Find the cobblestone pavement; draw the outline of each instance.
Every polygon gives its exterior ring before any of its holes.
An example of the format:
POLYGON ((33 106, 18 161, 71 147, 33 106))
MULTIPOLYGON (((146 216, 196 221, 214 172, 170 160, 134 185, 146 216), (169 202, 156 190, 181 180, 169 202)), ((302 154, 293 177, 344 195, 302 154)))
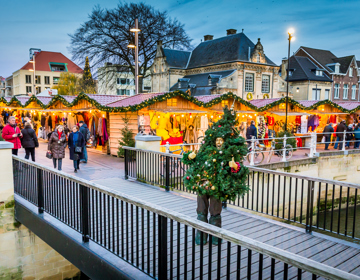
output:
MULTIPOLYGON (((88 149, 88 163, 80 163, 80 170, 78 170, 78 173, 74 173, 73 162, 69 158, 69 150, 70 149, 66 148, 66 153, 65 157, 63 161, 62 171, 79 177, 90 181, 113 178, 123 178, 124 174, 124 160, 120 158, 102 154, 98 152, 92 152, 91 149, 88 149)), ((36 148, 36 152, 35 158, 36 162, 46 166, 52 168, 53 166, 52 160, 46 158, 47 143, 42 140, 39 144, 39 148, 36 148)), ((25 157, 25 150, 21 148, 18 155, 21 157, 25 157)))

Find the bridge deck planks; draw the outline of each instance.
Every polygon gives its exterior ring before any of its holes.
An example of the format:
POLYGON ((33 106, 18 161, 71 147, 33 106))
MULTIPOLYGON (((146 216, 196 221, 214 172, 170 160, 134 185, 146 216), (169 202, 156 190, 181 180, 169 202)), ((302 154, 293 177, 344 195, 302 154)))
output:
MULTIPOLYGON (((301 231, 249 215, 235 209, 230 208, 222 212, 222 227, 232 231, 282 249, 343 270, 360 276, 360 265, 358 261, 360 250, 319 237, 312 236, 301 231)), ((153 227, 154 223, 152 213, 150 213, 150 228, 149 241, 147 235, 147 211, 144 212, 144 238, 141 237, 142 228, 141 221, 141 209, 139 209, 138 227, 136 227, 136 207, 133 207, 133 225, 131 229, 131 206, 128 207, 129 226, 126 232, 124 224, 124 233, 121 237, 120 226, 116 220, 116 212, 114 217, 116 229, 112 228, 112 200, 110 200, 110 214, 108 210, 108 201, 100 198, 94 210, 90 209, 91 217, 93 211, 98 213, 98 219, 101 212, 103 226, 99 229, 102 236, 102 245, 110 249, 119 247, 122 252, 121 244, 117 244, 117 239, 124 242, 124 255, 129 255, 129 260, 137 264, 136 243, 141 249, 144 242, 144 268, 148 266, 148 254, 151 265, 150 273, 158 269, 157 252, 158 237, 155 236, 156 245, 154 249, 153 227), (100 210, 100 199, 102 205, 100 210)), ((188 195, 176 192, 167 192, 163 190, 142 184, 112 178, 98 181, 98 183, 143 200, 196 218, 196 198, 188 195)), ((192 229, 188 227, 188 243, 185 245, 184 232, 184 226, 181 226, 179 242, 180 246, 179 254, 180 258, 178 261, 177 246, 178 242, 177 229, 177 222, 173 222, 172 274, 170 274, 170 264, 171 260, 170 247, 170 220, 168 226, 168 276, 176 277, 178 268, 182 279, 187 274, 187 278, 191 280, 191 273, 184 271, 184 265, 185 247, 187 258, 187 268, 192 268, 192 229)), ((205 244, 203 254, 203 279, 216 279, 215 269, 217 265, 217 246, 212 246, 212 273, 208 275, 209 244, 205 244)), ((227 242, 223 242, 221 249, 221 279, 226 279, 227 251, 227 242)), ((235 278, 237 267, 236 257, 237 251, 237 245, 231 245, 230 279, 235 278)), ((241 254, 241 279, 247 279, 248 250, 242 247, 241 254)), ((257 278, 259 267, 259 254, 252 252, 252 277, 257 278)), ((195 246, 195 278, 200 278, 200 246, 195 246)), ((271 259, 264 255, 263 264, 263 279, 269 278, 271 259)), ((275 274, 276 279, 283 279, 283 264, 276 261, 275 274)), ((289 279, 297 278, 297 268, 289 267, 289 279)), ((311 278, 311 274, 303 272, 303 279, 311 278)), ((142 265, 142 253, 140 253, 138 264, 142 265)), ((124 203, 124 218, 126 215, 126 208, 124 203)), ((95 237, 91 226, 91 237, 95 237)), ((90 218, 90 226, 94 219, 90 218)), ((67 207, 64 211, 72 210, 67 207)), ((159 223, 156 219, 155 226, 159 223)), ((62 204, 66 201, 62 199, 62 204)))

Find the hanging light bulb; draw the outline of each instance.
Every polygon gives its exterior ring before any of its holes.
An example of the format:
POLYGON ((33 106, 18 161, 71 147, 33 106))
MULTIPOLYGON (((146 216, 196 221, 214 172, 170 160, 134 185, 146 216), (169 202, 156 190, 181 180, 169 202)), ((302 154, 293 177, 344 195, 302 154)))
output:
POLYGON ((90 113, 92 113, 92 110, 90 110, 90 113))
POLYGON ((191 114, 190 117, 191 118, 192 118, 191 114))
POLYGON ((184 117, 183 113, 181 116, 182 117, 184 117))
POLYGON ((213 118, 213 115, 211 115, 211 118, 213 118))
POLYGON ((205 114, 205 117, 207 117, 207 114, 205 114))
POLYGON ((242 115, 242 118, 244 118, 244 115, 242 115))
POLYGON ((157 117, 160 118, 160 115, 157 117))

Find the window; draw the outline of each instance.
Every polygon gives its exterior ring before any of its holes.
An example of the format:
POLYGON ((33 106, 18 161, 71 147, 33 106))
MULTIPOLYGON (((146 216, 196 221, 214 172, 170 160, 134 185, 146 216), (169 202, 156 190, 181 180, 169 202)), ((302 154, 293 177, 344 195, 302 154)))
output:
POLYGON ((41 84, 41 77, 39 76, 35 76, 35 83, 37 84, 41 84))
POLYGON ((269 93, 270 91, 270 76, 268 75, 262 75, 262 93, 269 93))
POLYGON ((351 99, 356 99, 356 85, 353 85, 352 88, 352 95, 351 99))
POLYGON ((335 84, 334 91, 334 97, 335 99, 339 99, 339 84, 335 84))
POLYGON ((260 55, 258 52, 256 58, 257 63, 260 63, 260 55))
POLYGON ((354 68, 350 67, 349 72, 349 76, 352 77, 353 75, 353 69, 354 68))
POLYGON ((246 73, 245 80, 245 91, 253 92, 254 90, 254 74, 250 73, 246 73))
POLYGON ((36 94, 42 93, 41 92, 41 87, 36 87, 36 94))
POLYGON ((51 71, 67 72, 67 69, 65 63, 50 63, 50 67, 51 71))
POLYGON ((319 70, 316 70, 316 76, 323 76, 323 71, 319 70))
POLYGON ((124 89, 117 89, 117 95, 130 95, 130 90, 124 89))
POLYGON ((134 85, 134 79, 118 78, 117 79, 117 84, 120 85, 134 85))
POLYGON ((313 87, 312 92, 312 100, 320 100, 321 89, 316 89, 316 88, 314 89, 313 87))
POLYGON ((343 88, 343 99, 348 99, 348 86, 346 83, 343 88))
POLYGON ((229 101, 227 100, 223 100, 221 103, 222 107, 229 106, 229 101))
POLYGON ((45 90, 50 89, 50 87, 45 87, 45 90))
POLYGON ((172 107, 177 106, 177 99, 175 98, 170 98, 172 99, 167 99, 167 106, 171 106, 172 107))
POLYGON ((330 89, 325 89, 325 99, 329 99, 330 93, 330 89))
POLYGON ((32 86, 26 86, 26 93, 31 93, 32 91, 32 86))
POLYGON ((44 78, 45 80, 45 84, 50 84, 50 77, 49 76, 45 76, 44 78))
POLYGON ((31 75, 26 75, 26 82, 27 84, 31 84, 31 75))
POLYGON ((58 77, 53 77, 53 84, 58 84, 60 78, 58 77))

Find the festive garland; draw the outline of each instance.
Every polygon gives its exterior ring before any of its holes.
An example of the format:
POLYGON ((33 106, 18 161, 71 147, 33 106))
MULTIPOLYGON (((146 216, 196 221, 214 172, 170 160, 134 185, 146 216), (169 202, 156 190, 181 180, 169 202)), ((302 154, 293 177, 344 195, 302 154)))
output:
MULTIPOLYGON (((70 108, 76 105, 81 101, 84 100, 88 102, 97 109, 106 112, 135 112, 158 102, 162 102, 175 97, 180 97, 200 107, 209 108, 231 98, 247 107, 255 112, 264 112, 278 105, 286 102, 286 97, 281 98, 262 107, 257 107, 250 103, 249 101, 245 100, 231 92, 226 93, 205 103, 190 95, 182 91, 174 91, 155 96, 145 100, 138 104, 124 107, 110 107, 102 105, 101 104, 84 93, 80 93, 72 102, 68 102, 62 95, 55 95, 46 105, 34 95, 29 98, 23 105, 16 96, 12 97, 8 102, 4 97, 0 97, 0 102, 4 103, 6 106, 14 105, 20 108, 26 108, 31 102, 35 102, 43 109, 47 109, 59 101, 65 106, 70 108)), ((327 104, 345 113, 353 113, 360 110, 360 105, 350 110, 346 109, 339 105, 329 100, 325 100, 319 101, 308 107, 304 106, 297 101, 290 98, 288 98, 288 103, 297 107, 303 110, 313 110, 322 105, 326 105, 327 104)), ((247 98, 251 96, 252 99, 252 94, 248 92, 247 98)))
POLYGON ((263 95, 263 99, 269 99, 269 93, 268 95, 267 93, 263 95))
POLYGON ((253 94, 250 92, 248 92, 246 96, 247 100, 251 101, 253 98, 253 94))

